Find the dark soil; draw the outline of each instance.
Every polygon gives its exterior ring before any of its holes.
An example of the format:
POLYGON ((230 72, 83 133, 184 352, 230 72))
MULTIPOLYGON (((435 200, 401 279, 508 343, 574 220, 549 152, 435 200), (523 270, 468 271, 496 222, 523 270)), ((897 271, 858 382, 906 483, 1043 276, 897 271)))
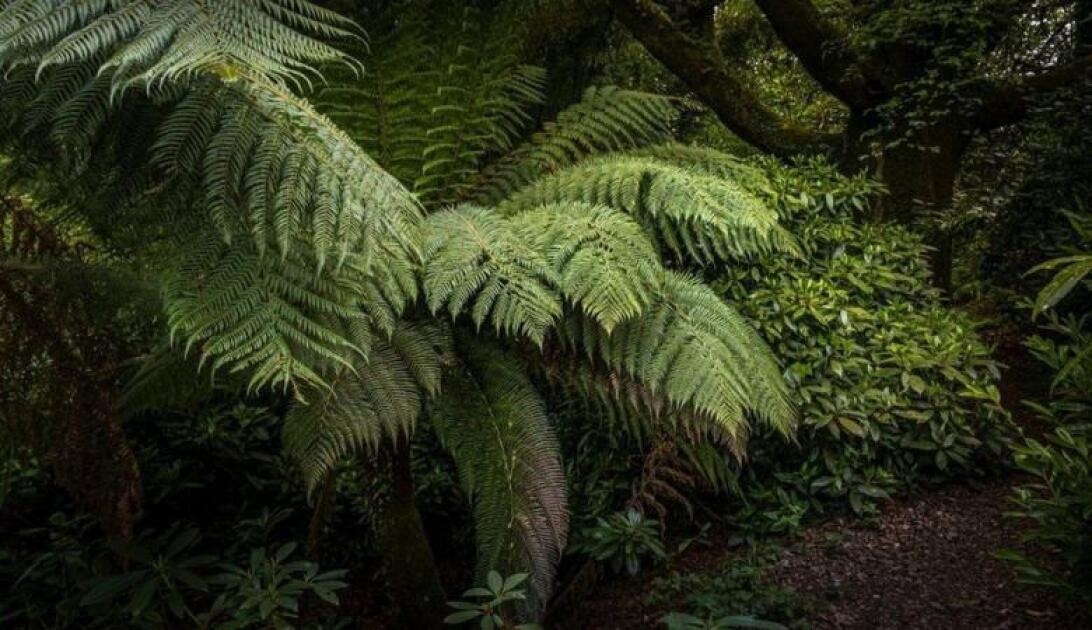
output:
POLYGON ((1067 629, 1092 628, 1092 619, 1078 607, 1058 600, 1053 593, 1016 583, 1012 570, 992 554, 1001 547, 1029 551, 1021 541, 1024 524, 1005 516, 1011 492, 1009 484, 999 483, 978 489, 957 486, 929 496, 892 506, 874 526, 834 521, 808 531, 787 550, 770 574, 774 581, 822 603, 812 621, 815 628, 1042 628, 1067 629))
MULTIPOLYGON (((1002 515, 1010 506, 1011 482, 998 482, 982 487, 952 486, 922 497, 892 503, 876 521, 835 520, 810 529, 797 538, 787 541, 779 561, 769 569, 769 581, 792 589, 814 612, 809 620, 815 629, 1020 629, 1049 628, 1057 630, 1092 629, 1092 621, 1086 609, 1059 600, 1053 593, 1017 583, 1012 569, 992 554, 1003 547, 1028 551, 1021 540, 1024 524, 1002 515)), ((732 551, 714 549, 696 549, 655 573, 605 584, 549 628, 574 630, 662 628, 658 621, 666 611, 654 609, 646 603, 652 579, 672 571, 711 571, 731 558, 732 551)))

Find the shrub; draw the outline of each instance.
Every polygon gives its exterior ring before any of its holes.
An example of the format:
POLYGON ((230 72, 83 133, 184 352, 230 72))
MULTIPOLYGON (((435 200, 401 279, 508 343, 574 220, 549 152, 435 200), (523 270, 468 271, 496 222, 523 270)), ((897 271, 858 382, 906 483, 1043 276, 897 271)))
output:
POLYGON ((778 559, 779 549, 768 545, 757 545, 729 558, 714 570, 694 573, 672 573, 653 582, 649 601, 656 606, 683 606, 687 612, 674 612, 665 616, 663 621, 670 630, 707 628, 714 629, 739 627, 762 628, 784 628, 786 624, 795 628, 801 624, 805 614, 801 599, 790 590, 770 583, 765 578, 766 570, 778 559))
POLYGON ((510 620, 510 616, 506 616, 505 609, 509 603, 522 602, 526 600, 526 589, 522 586, 529 576, 525 573, 516 574, 506 577, 495 571, 490 571, 487 576, 486 585, 467 590, 462 596, 476 601, 452 601, 447 604, 457 611, 444 618, 444 624, 454 625, 473 624, 484 630, 541 630, 537 624, 518 624, 510 620))
POLYGON ((975 333, 975 323, 966 315, 943 305, 929 282, 921 239, 908 229, 894 225, 860 224, 853 215, 864 211, 875 187, 865 180, 842 178, 820 161, 793 168, 769 167, 770 181, 766 194, 777 203, 805 253, 799 259, 780 255, 761 256, 723 272, 719 287, 747 315, 781 360, 802 415, 796 445, 763 434, 756 435, 743 489, 751 507, 744 512, 765 529, 784 530, 794 528, 804 516, 826 504, 847 505, 857 513, 870 512, 878 501, 920 483, 982 473, 1001 451, 1009 420, 999 401, 999 367, 975 333))
POLYGON ((617 512, 606 518, 598 518, 596 525, 580 530, 572 548, 574 552, 585 554, 595 560, 609 563, 614 572, 620 572, 624 569, 630 576, 640 572, 643 559, 664 560, 668 556, 662 540, 658 521, 644 517, 638 510, 630 509, 625 512, 617 512))
POLYGON ((1032 337, 1027 344, 1032 353, 1056 375, 1051 398, 1044 404, 1029 403, 1042 421, 1055 428, 1042 439, 1028 439, 1014 447, 1014 457, 1018 466, 1033 476, 1034 481, 1017 488, 1014 499, 1017 508, 1010 515, 1031 521, 1033 528, 1028 536, 1029 540, 1053 552, 1058 561, 1049 565, 1009 549, 999 555, 1013 563, 1022 581, 1054 588, 1092 605, 1092 335, 1085 319, 1072 316, 1060 318, 1052 314, 1042 336, 1032 337))
MULTIPOLYGON (((322 571, 318 563, 301 559, 297 541, 307 532, 307 507, 293 471, 275 444, 280 419, 265 406, 241 404, 227 406, 211 403, 186 416, 164 414, 131 424, 135 452, 144 471, 145 509, 131 541, 104 538, 90 515, 77 513, 75 504, 63 494, 53 492, 48 468, 39 467, 33 458, 21 457, 7 463, 8 502, 0 513, 0 627, 118 627, 317 628, 339 623, 336 608, 344 570, 322 571)), ((336 560, 344 560, 347 552, 339 549, 336 560)))

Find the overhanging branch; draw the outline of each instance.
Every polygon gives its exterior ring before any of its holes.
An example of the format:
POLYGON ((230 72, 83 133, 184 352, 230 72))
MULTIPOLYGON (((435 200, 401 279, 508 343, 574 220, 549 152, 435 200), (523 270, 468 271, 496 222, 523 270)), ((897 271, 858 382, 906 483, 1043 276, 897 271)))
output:
POLYGON ((705 24, 693 25, 690 33, 684 31, 663 7, 652 0, 613 0, 616 16, 651 54, 678 76, 718 117, 732 131, 745 141, 765 151, 782 156, 826 150, 837 143, 839 136, 832 134, 821 134, 792 122, 764 105, 743 82, 729 71, 717 45, 711 17, 705 24))
POLYGON ((782 42, 800 61, 809 74, 825 89, 844 103, 853 107, 865 107, 872 104, 867 84, 860 72, 855 56, 849 51, 844 34, 824 17, 810 0, 755 0, 757 4, 782 42))
POLYGON ((1016 123, 1027 117, 1036 96, 1044 94, 1073 85, 1082 80, 1092 79, 1092 53, 1067 63, 1059 65, 1037 74, 1026 77, 1020 81, 990 85, 985 89, 981 98, 981 106, 971 118, 971 127, 980 131, 987 131, 1016 123))

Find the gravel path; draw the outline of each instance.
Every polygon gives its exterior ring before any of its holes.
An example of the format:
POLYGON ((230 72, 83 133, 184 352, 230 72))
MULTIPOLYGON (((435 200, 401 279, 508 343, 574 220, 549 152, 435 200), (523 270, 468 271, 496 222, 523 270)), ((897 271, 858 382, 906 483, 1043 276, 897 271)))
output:
POLYGON ((957 485, 930 495, 892 505, 874 526, 834 521, 807 531, 799 542, 789 547, 772 571, 771 579, 821 603, 812 622, 814 628, 951 628, 968 629, 1037 628, 1070 629, 1092 628, 1088 612, 1059 601, 1050 592, 1017 584, 1009 566, 992 555, 998 548, 1022 548, 1022 523, 1003 515, 1010 507, 1011 486, 1005 482, 976 489, 957 485))
MULTIPOLYGON (((1016 583, 1012 570, 992 553, 1001 548, 1024 549, 1022 523, 1003 515, 1010 507, 1011 481, 1000 480, 982 487, 952 486, 915 498, 892 502, 876 521, 835 520, 810 529, 794 539, 783 541, 785 549, 768 574, 769 580, 794 590, 814 612, 809 621, 815 630, 835 629, 866 630, 893 629, 967 630, 1012 629, 1092 630, 1092 619, 1087 610, 1059 601, 1052 593, 1016 583)), ((664 627, 656 621, 667 611, 653 609, 644 602, 652 579, 669 571, 709 571, 722 564, 727 553, 714 547, 693 550, 661 570, 604 584, 592 590, 575 610, 568 611, 556 622, 548 626, 552 630, 622 630, 664 627)))

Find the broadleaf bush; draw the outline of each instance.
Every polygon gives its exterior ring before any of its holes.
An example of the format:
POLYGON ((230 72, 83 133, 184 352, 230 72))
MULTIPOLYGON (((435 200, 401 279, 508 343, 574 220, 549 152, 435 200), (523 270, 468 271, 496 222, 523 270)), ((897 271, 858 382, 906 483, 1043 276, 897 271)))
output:
POLYGON ((991 348, 978 338, 972 317, 943 304, 929 279, 923 242, 913 231, 897 225, 861 223, 855 219, 879 190, 864 178, 844 178, 823 162, 815 161, 793 167, 765 164, 770 181, 763 187, 800 243, 804 256, 762 255, 723 271, 717 287, 749 318, 782 362, 802 418, 795 444, 759 432, 754 440, 742 481, 748 522, 765 530, 793 530, 809 513, 843 505, 860 514, 873 512, 881 500, 924 483, 983 474, 1000 459, 1010 424, 999 395, 1000 366, 991 356, 991 348))

